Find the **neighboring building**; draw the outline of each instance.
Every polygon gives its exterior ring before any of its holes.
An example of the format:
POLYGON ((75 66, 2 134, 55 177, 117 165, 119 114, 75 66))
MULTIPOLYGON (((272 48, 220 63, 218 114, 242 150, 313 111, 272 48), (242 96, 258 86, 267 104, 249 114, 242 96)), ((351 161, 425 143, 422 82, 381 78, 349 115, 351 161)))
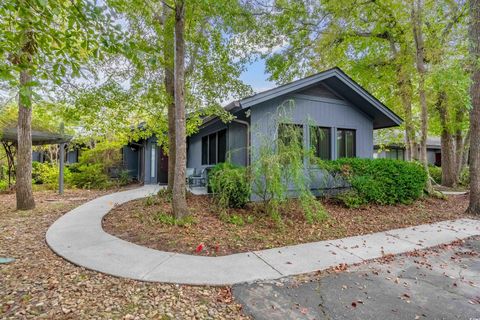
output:
MULTIPOLYGON (((374 151, 373 158, 387 158, 401 160, 405 160, 405 145, 396 143, 381 143, 375 139, 374 151)), ((438 137, 427 137, 427 159, 429 164, 437 166, 441 166, 442 157, 441 156, 441 139, 438 137)))
MULTIPOLYGON (((301 130, 303 143, 306 148, 314 147, 316 156, 325 159, 335 159, 343 157, 353 157, 372 158, 373 143, 373 130, 401 125, 402 119, 375 98, 337 67, 254 95, 229 104, 224 108, 235 116, 234 120, 226 124, 216 117, 206 118, 197 133, 187 139, 187 168, 195 169, 197 173, 229 158, 235 164, 243 166, 250 164, 257 156, 259 147, 265 142, 272 143, 285 125, 294 125, 301 130), (280 105, 285 105, 290 114, 290 120, 282 123, 276 115, 280 105)), ((131 158, 137 168, 137 176, 146 183, 166 183, 168 160, 159 147, 155 147, 155 138, 150 138, 140 143, 137 150, 133 145, 124 148, 125 158, 131 158)), ((329 188, 325 183, 322 170, 310 166, 308 159, 304 159, 305 165, 315 178, 312 185, 313 189, 329 188)))
MULTIPOLYGON (((68 164, 74 163, 78 162, 78 159, 80 151, 79 149, 74 149, 70 150, 67 150, 65 154, 65 163, 68 164)), ((50 161, 48 157, 48 152, 44 151, 32 151, 32 161, 38 162, 42 162, 41 163, 50 161)))

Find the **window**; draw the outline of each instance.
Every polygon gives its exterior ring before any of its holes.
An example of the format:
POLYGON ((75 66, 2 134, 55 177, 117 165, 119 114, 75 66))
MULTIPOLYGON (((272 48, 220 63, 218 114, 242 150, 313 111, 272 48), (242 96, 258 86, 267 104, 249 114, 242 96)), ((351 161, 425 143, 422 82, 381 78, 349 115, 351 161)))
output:
POLYGON ((209 150, 208 155, 209 153, 209 159, 208 163, 209 165, 213 165, 217 163, 217 143, 216 145, 217 139, 217 135, 216 133, 214 134, 209 135, 209 150))
POLYGON ((393 148, 385 152, 385 157, 389 159, 404 160, 404 153, 403 149, 399 149, 393 148))
POLYGON ((313 150, 314 156, 323 160, 331 160, 331 132, 330 128, 323 127, 319 127, 311 126, 310 129, 310 146, 313 150))
POLYGON ((202 137, 202 165, 213 165, 221 162, 225 162, 226 156, 226 145, 227 141, 226 136, 226 130, 221 130, 221 131, 213 133, 209 135, 202 137))
POLYGON ((225 162, 226 154, 226 141, 227 143, 226 136, 226 130, 221 130, 223 131, 219 131, 217 135, 218 139, 217 150, 218 150, 217 155, 217 159, 218 163, 220 163, 225 162))
POLYGON ((303 125, 295 124, 290 124, 280 123, 278 129, 278 139, 280 143, 280 146, 287 146, 291 145, 294 141, 293 139, 297 139, 298 146, 303 147, 303 125))
POLYGON ((156 147, 153 143, 151 147, 151 161, 150 174, 151 178, 154 178, 155 176, 155 168, 156 164, 155 160, 156 156, 156 147))
POLYGON ((355 130, 343 129, 337 129, 337 158, 347 158, 356 156, 356 134, 355 130))
POLYGON ((208 140, 208 136, 204 136, 203 138, 202 136, 202 165, 204 165, 208 164, 208 144, 209 146, 208 140))

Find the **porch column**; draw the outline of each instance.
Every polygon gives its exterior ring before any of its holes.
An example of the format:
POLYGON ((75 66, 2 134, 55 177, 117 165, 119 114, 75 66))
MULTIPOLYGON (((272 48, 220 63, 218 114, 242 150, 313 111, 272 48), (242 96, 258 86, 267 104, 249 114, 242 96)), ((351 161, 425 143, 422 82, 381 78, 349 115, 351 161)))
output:
POLYGON ((59 194, 63 194, 64 192, 64 165, 65 147, 65 143, 61 143, 59 146, 60 149, 59 156, 59 194))

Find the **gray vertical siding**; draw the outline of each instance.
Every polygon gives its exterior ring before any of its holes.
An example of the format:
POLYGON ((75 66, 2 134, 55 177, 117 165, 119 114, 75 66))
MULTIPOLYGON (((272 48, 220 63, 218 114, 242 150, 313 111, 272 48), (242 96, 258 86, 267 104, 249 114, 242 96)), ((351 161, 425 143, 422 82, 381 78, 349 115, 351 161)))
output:
MULTIPOLYGON (((201 161, 202 159, 202 137, 210 134, 227 128, 227 125, 219 120, 212 124, 199 130, 199 132, 193 135, 189 139, 188 151, 187 160, 187 168, 195 168, 198 172, 209 165, 202 165, 201 161)), ((227 143, 229 140, 229 133, 227 129, 227 143)), ((228 151, 228 144, 227 149, 228 151)))
POLYGON ((125 167, 126 170, 128 170, 129 176, 135 179, 139 179, 139 153, 141 150, 141 148, 133 148, 127 145, 122 148, 123 158, 123 163, 125 167))
MULTIPOLYGON (((346 101, 327 98, 303 95, 292 95, 286 97, 265 102, 251 109, 252 163, 256 159, 259 147, 263 144, 273 144, 277 136, 278 124, 274 121, 278 118, 277 114, 279 106, 284 105, 287 110, 285 118, 289 118, 289 123, 302 124, 304 129, 304 146, 310 148, 309 126, 313 125, 325 127, 329 127, 331 131, 331 151, 332 159, 336 159, 337 140, 336 129, 354 129, 356 133, 356 157, 371 158, 373 147, 373 120, 365 114, 346 101)), ((307 180, 310 180, 310 188, 318 195, 323 189, 345 187, 344 181, 334 179, 322 170, 314 167, 305 158, 307 180)), ((255 194, 251 199, 256 200, 255 194)))
POLYGON ((248 130, 246 125, 242 123, 235 122, 231 122, 228 126, 228 137, 227 156, 234 164, 242 166, 246 166, 248 162, 247 158, 248 156, 247 146, 248 134, 248 130))
POLYGON ((202 165, 201 161, 202 157, 202 137, 221 130, 226 129, 227 131, 227 152, 226 156, 230 159, 232 163, 242 166, 246 166, 248 161, 248 152, 247 148, 248 132, 247 125, 233 121, 227 124, 224 123, 219 120, 214 123, 202 129, 197 133, 191 136, 188 141, 188 145, 187 168, 195 168, 199 173, 204 167, 209 167, 212 165, 202 165))
POLYGON ((336 129, 352 129, 356 130, 356 156, 362 158, 371 158, 373 147, 373 122, 371 118, 347 102, 341 100, 337 100, 303 95, 292 95, 292 96, 265 102, 251 109, 252 151, 252 157, 255 158, 255 148, 264 143, 274 140, 277 134, 277 125, 274 121, 279 105, 286 105, 291 101, 291 106, 288 116, 293 124, 304 124, 304 145, 309 147, 309 132, 308 128, 309 124, 331 128, 332 132, 332 156, 336 159, 336 129))
POLYGON ((427 149, 427 159, 428 163, 434 165, 436 162, 436 150, 431 149, 427 149))
POLYGON ((68 151, 66 155, 66 163, 68 163, 69 164, 78 162, 79 152, 79 150, 78 149, 75 149, 68 151))

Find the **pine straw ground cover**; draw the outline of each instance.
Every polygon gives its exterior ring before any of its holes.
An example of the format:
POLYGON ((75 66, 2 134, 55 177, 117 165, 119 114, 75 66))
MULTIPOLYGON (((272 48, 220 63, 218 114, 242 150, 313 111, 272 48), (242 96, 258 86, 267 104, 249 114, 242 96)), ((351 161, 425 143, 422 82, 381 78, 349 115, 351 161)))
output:
POLYGON ((104 219, 103 226, 106 231, 122 239, 152 248, 166 251, 205 255, 222 255, 316 241, 359 235, 434 222, 465 217, 464 213, 468 202, 467 195, 455 196, 448 196, 447 200, 429 198, 421 199, 410 205, 382 206, 370 206, 359 209, 348 209, 330 200, 325 200, 324 204, 329 216, 326 220, 312 224, 307 223, 297 203, 293 200, 282 210, 283 223, 279 224, 263 214, 258 206, 251 204, 244 209, 231 209, 225 214, 218 214, 223 211, 217 208, 210 197, 189 195, 188 203, 193 217, 183 225, 175 225, 165 217, 170 213, 170 204, 162 198, 154 197, 134 201, 115 207, 104 219))
POLYGON ((229 288, 223 287, 218 288, 183 286, 142 282, 113 277, 78 267, 60 258, 49 249, 45 242, 45 234, 48 227, 62 214, 86 201, 105 193, 97 191, 67 190, 64 196, 59 196, 52 192, 35 192, 37 207, 34 211, 15 212, 15 196, 10 194, 0 194, 0 256, 14 257, 16 262, 0 265, 0 319, 44 318, 49 319, 221 319, 227 318, 238 319, 243 317, 239 306, 233 302, 229 288))

